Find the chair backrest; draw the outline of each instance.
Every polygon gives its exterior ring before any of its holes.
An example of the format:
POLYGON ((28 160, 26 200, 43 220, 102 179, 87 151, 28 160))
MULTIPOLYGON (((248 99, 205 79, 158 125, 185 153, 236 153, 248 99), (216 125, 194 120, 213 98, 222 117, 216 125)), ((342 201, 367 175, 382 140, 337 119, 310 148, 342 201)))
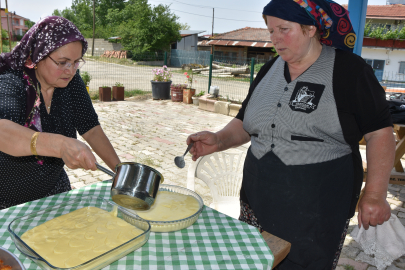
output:
POLYGON ((189 166, 187 180, 187 188, 193 190, 194 190, 195 181, 195 177, 199 178, 208 185, 212 195, 214 203, 220 201, 225 200, 230 197, 235 197, 239 198, 239 196, 242 180, 244 157, 245 159, 245 152, 235 149, 225 151, 211 154, 200 158, 189 166))

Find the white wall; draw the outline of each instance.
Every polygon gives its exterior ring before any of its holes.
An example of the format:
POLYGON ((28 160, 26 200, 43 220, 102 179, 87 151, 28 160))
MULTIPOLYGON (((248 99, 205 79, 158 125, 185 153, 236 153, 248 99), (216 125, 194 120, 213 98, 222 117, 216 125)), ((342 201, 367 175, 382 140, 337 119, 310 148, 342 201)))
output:
POLYGON ((362 58, 366 59, 381 60, 385 60, 384 71, 384 79, 399 81, 404 81, 404 75, 398 73, 399 69, 400 61, 405 62, 405 50, 394 50, 383 48, 374 48, 362 47, 362 58), (387 64, 387 60, 389 60, 389 64, 387 64))

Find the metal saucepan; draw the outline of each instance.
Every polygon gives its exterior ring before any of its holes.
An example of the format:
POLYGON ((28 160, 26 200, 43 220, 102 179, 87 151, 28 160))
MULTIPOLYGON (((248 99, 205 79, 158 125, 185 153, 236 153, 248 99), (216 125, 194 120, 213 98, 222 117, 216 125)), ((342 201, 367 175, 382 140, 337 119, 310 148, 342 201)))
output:
POLYGON ((96 163, 97 168, 102 171, 113 177, 113 181, 111 189, 111 197, 114 202, 126 208, 134 210, 148 210, 154 202, 159 188, 159 184, 164 181, 163 175, 156 170, 148 166, 134 162, 124 162, 118 164, 115 169, 116 173, 115 173, 96 163))

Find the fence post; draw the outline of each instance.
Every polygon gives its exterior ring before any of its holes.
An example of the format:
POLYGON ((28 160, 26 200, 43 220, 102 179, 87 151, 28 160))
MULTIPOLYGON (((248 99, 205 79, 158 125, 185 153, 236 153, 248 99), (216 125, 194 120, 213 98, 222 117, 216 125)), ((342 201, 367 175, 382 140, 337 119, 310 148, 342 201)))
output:
POLYGON ((252 84, 254 79, 254 72, 255 62, 255 58, 251 58, 251 69, 250 80, 250 84, 252 84))
POLYGON ((209 70, 209 74, 208 89, 208 93, 210 93, 210 89, 212 80, 212 68, 213 58, 213 54, 210 54, 210 59, 209 70))
POLYGON ((164 55, 164 65, 167 66, 167 53, 165 50, 164 55))

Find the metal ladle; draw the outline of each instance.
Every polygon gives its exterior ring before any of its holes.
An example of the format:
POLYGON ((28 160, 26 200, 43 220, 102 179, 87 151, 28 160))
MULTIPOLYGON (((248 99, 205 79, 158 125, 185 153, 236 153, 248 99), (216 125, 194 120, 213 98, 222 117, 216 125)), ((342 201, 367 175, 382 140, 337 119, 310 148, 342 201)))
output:
POLYGON ((179 156, 175 157, 174 162, 176 166, 180 168, 184 168, 185 166, 185 164, 184 157, 187 153, 192 147, 194 143, 195 142, 191 142, 188 146, 185 152, 182 156, 179 156))

